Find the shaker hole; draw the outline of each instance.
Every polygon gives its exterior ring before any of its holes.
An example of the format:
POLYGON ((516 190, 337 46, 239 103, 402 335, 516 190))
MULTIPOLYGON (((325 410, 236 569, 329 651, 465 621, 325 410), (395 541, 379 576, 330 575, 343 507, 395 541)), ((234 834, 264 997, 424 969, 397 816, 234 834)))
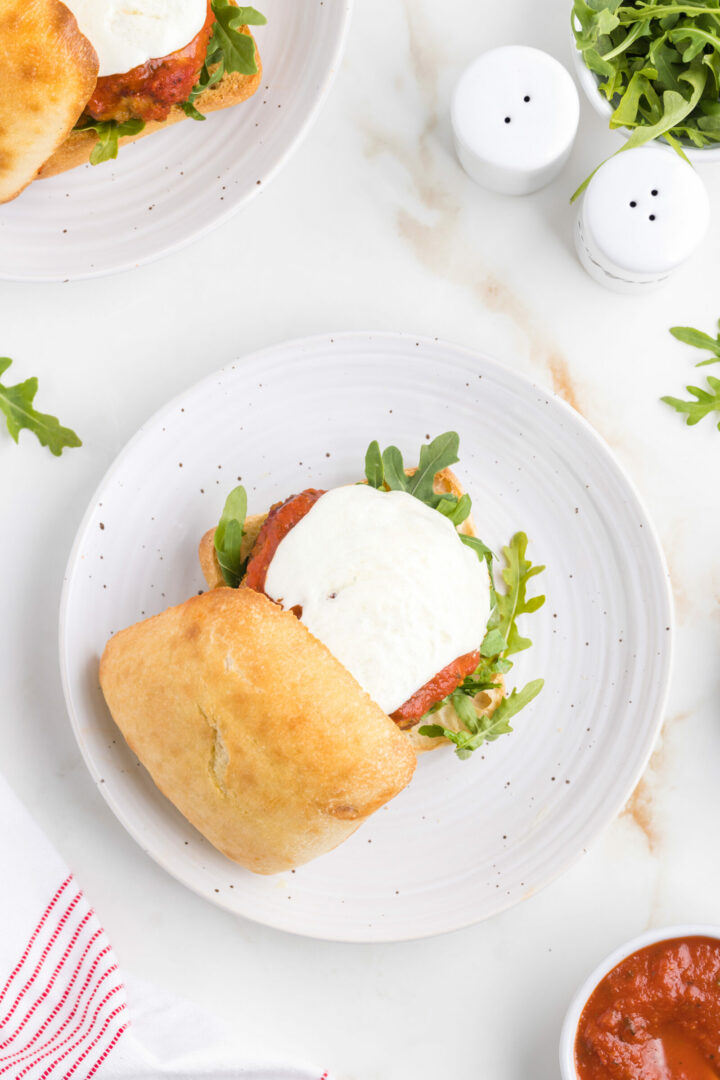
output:
POLYGON ((655 221, 656 219, 656 215, 654 214, 650 214, 649 216, 649 220, 651 221, 655 221))
POLYGON ((634 200, 631 200, 629 204, 631 208, 636 208, 637 204, 638 203, 634 200))
POLYGON ((659 193, 657 189, 653 189, 650 194, 654 197, 658 196, 659 193))
POLYGON ((529 103, 531 99, 529 95, 525 95, 523 99, 523 100, 525 103, 529 103))
POLYGON ((511 117, 507 116, 504 118, 504 122, 507 124, 511 123, 511 117))

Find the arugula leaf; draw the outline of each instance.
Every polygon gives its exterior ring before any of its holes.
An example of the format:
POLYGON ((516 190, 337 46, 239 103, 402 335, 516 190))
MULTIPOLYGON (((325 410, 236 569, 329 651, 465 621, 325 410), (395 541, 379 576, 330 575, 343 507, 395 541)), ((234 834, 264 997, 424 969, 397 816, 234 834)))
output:
POLYGON ((459 759, 466 759, 486 741, 493 741, 503 734, 512 733, 510 719, 535 698, 543 688, 544 680, 536 679, 527 684, 522 690, 513 690, 511 694, 502 700, 491 715, 478 714, 469 697, 457 693, 450 696, 459 700, 452 702, 466 729, 458 732, 438 724, 424 725, 419 728, 419 733, 430 738, 444 737, 455 744, 455 752, 459 759))
POLYGON ((228 496, 219 522, 215 531, 214 544, 219 565, 226 585, 237 589, 244 574, 247 559, 243 560, 241 556, 242 542, 244 534, 244 525, 247 513, 247 495, 243 486, 239 484, 228 496))
POLYGON ((492 658, 506 652, 508 648, 508 643, 500 630, 496 627, 487 631, 480 648, 481 657, 492 658))
MULTIPOLYGON (((688 385, 685 390, 696 397, 697 401, 685 400, 667 396, 660 399, 678 412, 686 415, 686 424, 691 427, 712 412, 720 412, 720 379, 712 376, 706 376, 709 390, 705 390, 699 387, 688 385)), ((720 422, 718 422, 718 430, 720 430, 720 422)))
MULTIPOLYGON (((720 7, 715 0, 711 4, 677 3, 670 0, 573 0, 572 25, 576 45, 586 65, 598 78, 598 90, 613 106, 610 128, 622 126, 632 129, 629 139, 619 152, 639 146, 653 139, 662 138, 683 157, 683 146, 705 146, 720 142, 720 125, 712 113, 718 103, 720 83, 720 7)), ((573 196, 573 200, 586 188, 590 176, 573 196)))
MULTIPOLYGON (((693 395, 696 400, 687 400, 669 396, 665 396, 660 399, 686 417, 686 425, 693 426, 712 412, 720 412, 720 379, 708 375, 707 379, 708 389, 690 385, 686 386, 687 392, 693 395)), ((697 362, 695 366, 699 367, 720 362, 720 333, 714 338, 694 328, 677 326, 670 328, 670 333, 678 340, 688 345, 712 353, 709 358, 697 362)), ((720 421, 717 426, 720 431, 720 421)), ((720 9, 717 16, 720 18, 720 9)), ((717 326, 720 328, 720 319, 717 326)))
POLYGON ((459 498, 453 495, 443 495, 435 509, 449 519, 456 528, 464 522, 470 514, 472 505, 470 496, 465 493, 459 498))
POLYGON ((502 548, 507 565, 502 571, 502 576, 507 588, 505 593, 497 593, 496 613, 491 617, 490 628, 497 628, 501 633, 507 642, 507 649, 502 651, 506 657, 527 649, 531 644, 530 640, 521 636, 518 630, 516 619, 519 615, 534 612, 540 608, 546 600, 544 595, 527 598, 526 591, 529 580, 544 570, 544 566, 535 566, 525 558, 528 540, 526 533, 518 532, 512 538, 509 546, 502 548))
POLYGON ((90 156, 90 164, 97 165, 111 159, 117 159, 120 137, 139 134, 145 128, 145 122, 140 119, 132 119, 122 122, 114 121, 95 121, 91 119, 85 119, 80 123, 76 125, 75 130, 84 131, 94 130, 97 134, 98 138, 90 156))
POLYGON ((212 9, 216 18, 208 52, 221 51, 226 72, 236 72, 244 74, 254 74, 258 71, 255 54, 255 44, 251 36, 240 31, 240 27, 247 25, 263 25, 267 22, 266 18, 252 7, 237 7, 228 0, 212 0, 212 9))
POLYGON ((459 536, 461 541, 467 546, 472 548, 480 559, 484 559, 487 566, 490 579, 491 597, 491 601, 494 607, 496 603, 496 595, 493 571, 493 563, 494 555, 491 549, 478 537, 461 533, 459 536))
POLYGON ((265 25, 268 19, 255 9, 247 6, 239 7, 232 4, 227 0, 212 0, 212 10, 216 19, 201 72, 187 100, 181 106, 188 117, 202 122, 207 118, 195 107, 195 101, 207 90, 221 81, 226 73, 254 74, 258 71, 254 43, 251 36, 241 32, 240 27, 247 25, 265 25))
MULTIPOLYGON (((420 448, 418 467, 412 476, 406 475, 403 458, 399 449, 394 446, 387 447, 382 453, 378 462, 379 446, 377 442, 372 442, 366 455, 366 475, 372 486, 380 487, 384 485, 387 489, 406 491, 433 508, 437 508, 441 502, 459 502, 453 495, 439 494, 434 491, 434 480, 437 473, 458 461, 459 435, 455 432, 446 432, 420 448), (373 482, 380 474, 382 467, 382 481, 378 483, 373 482), (372 468, 374 480, 371 480, 368 465, 372 468)), ((470 512, 469 496, 461 509, 470 512)))
POLYGON ((429 443, 423 444, 420 450, 418 467, 413 475, 408 478, 408 491, 429 505, 436 507, 443 497, 434 493, 434 480, 437 473, 449 466, 458 462, 459 438, 457 432, 448 432, 438 436, 429 443))
POLYGON ((373 441, 369 446, 365 458, 365 473, 369 486, 373 487, 377 489, 382 489, 384 485, 384 469, 378 441, 373 441))
POLYGON ((404 465, 402 455, 397 447, 392 446, 387 448, 382 454, 382 463, 384 471, 385 483, 388 489, 407 491, 409 481, 404 469, 404 465))
MULTIPOLYGON (((700 361, 695 364, 698 367, 720 362, 720 333, 716 338, 690 327, 682 327, 678 326, 670 328, 670 333, 678 340, 693 347, 708 351, 713 354, 711 358, 700 361)), ((720 320, 717 325, 720 327, 720 320)))
POLYGON ((212 71, 208 65, 207 55, 197 83, 194 85, 187 101, 181 104, 182 109, 188 117, 197 121, 203 121, 207 118, 196 108, 194 103, 200 95, 220 81, 225 73, 225 65, 222 56, 212 67, 212 71))
MULTIPOLYGON (((17 444, 20 431, 26 429, 32 432, 43 446, 47 446, 53 455, 60 456, 64 448, 78 447, 83 444, 75 432, 68 428, 62 427, 56 417, 39 412, 32 406, 38 387, 37 377, 32 377, 10 388, 0 384, 0 410, 5 416, 8 432, 17 444)), ((12 364, 12 360, 6 357, 0 359, 0 377, 4 374, 12 364)))
MULTIPOLYGON (((515 690, 499 704, 491 716, 478 713, 474 698, 480 692, 497 688, 497 676, 508 672, 513 666, 509 657, 529 647, 530 640, 520 635, 517 624, 518 616, 538 610, 545 601, 544 595, 527 598, 527 582, 544 570, 544 566, 535 566, 526 558, 527 536, 519 531, 502 550, 506 564, 502 572, 506 592, 498 593, 494 586, 491 554, 488 563, 491 580, 493 606, 485 637, 480 647, 481 662, 471 676, 466 677, 457 689, 430 709, 431 714, 446 705, 451 705, 465 730, 458 732, 436 725, 422 725, 418 733, 435 737, 443 735, 455 744, 458 757, 465 759, 483 743, 511 731, 508 720, 537 695, 543 687, 543 680, 534 680, 521 691, 515 690)), ((489 551, 480 540, 478 556, 484 559, 489 551)), ((476 538, 460 536, 466 541, 476 538)))

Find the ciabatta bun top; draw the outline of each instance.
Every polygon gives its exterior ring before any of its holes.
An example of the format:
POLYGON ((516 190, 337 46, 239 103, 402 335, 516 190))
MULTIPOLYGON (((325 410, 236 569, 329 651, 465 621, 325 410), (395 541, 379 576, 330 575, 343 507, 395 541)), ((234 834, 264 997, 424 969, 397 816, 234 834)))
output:
POLYGON ((101 686, 115 722, 160 789, 221 852, 257 873, 274 873, 300 865, 340 844, 371 814, 407 786, 415 767, 415 753, 409 741, 332 655, 293 614, 284 611, 261 594, 243 587, 216 589, 116 634, 106 646, 100 669, 101 686))
POLYGON ((79 30, 75 18, 60 0, 3 0, 0 10, 0 203, 13 199, 32 181, 44 163, 67 137, 81 114, 95 87, 98 70, 98 58, 93 46, 79 30))

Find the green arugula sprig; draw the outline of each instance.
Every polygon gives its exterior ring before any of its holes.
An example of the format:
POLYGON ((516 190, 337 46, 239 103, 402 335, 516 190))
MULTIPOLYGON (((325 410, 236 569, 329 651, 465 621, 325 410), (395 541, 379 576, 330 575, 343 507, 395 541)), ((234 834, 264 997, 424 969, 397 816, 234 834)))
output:
MULTIPOLYGON (((454 743, 459 757, 466 758, 485 741, 510 731, 509 719, 538 694, 544 680, 534 680, 521 691, 516 690, 498 706, 491 717, 479 713, 473 699, 479 692, 497 687, 496 676, 508 673, 512 666, 511 656, 528 648, 532 642, 520 634, 516 622, 520 615, 537 611, 545 601, 545 596, 526 597, 529 580, 544 570, 544 566, 535 566, 526 558, 527 536, 519 531, 502 551, 506 564, 501 573, 506 591, 498 592, 495 584, 492 550, 479 538, 458 533, 460 539, 486 562, 490 581, 492 609, 485 637, 480 647, 481 661, 477 669, 452 693, 431 708, 428 715, 449 704, 453 707, 465 730, 458 732, 439 725, 425 725, 419 728, 420 734, 436 737, 443 735, 454 743)), ((448 518, 457 529, 471 513, 471 497, 434 492, 435 474, 459 460, 459 435, 454 432, 446 432, 421 447, 416 473, 406 475, 402 454, 397 447, 391 446, 382 451, 377 441, 370 443, 365 458, 365 473, 369 485, 381 490, 401 490, 413 495, 448 518)))
MULTIPOLYGON (((683 146, 703 147, 720 142, 720 0, 712 0, 710 4, 676 3, 670 0, 573 0, 572 25, 576 46, 588 68, 598 77, 598 91, 613 105, 610 128, 627 127, 633 132, 621 150, 639 146, 653 139, 661 138, 683 156, 683 146)), ((577 198, 589 182, 590 176, 572 197, 577 198)))
MULTIPOLYGON (((691 346, 711 353, 712 357, 697 362, 695 366, 699 367, 720 362, 720 333, 714 338, 709 335, 690 327, 683 327, 677 326, 670 328, 670 333, 678 340, 691 346)), ((720 319, 718 324, 720 328, 720 319)))
MULTIPOLYGON (((685 400, 665 395, 661 400, 672 407, 678 412, 686 415, 686 422, 687 426, 693 426, 712 412, 720 412, 720 379, 712 376, 707 376, 708 390, 692 385, 686 385, 687 392, 693 395, 697 400, 685 400)), ((720 431, 720 420, 717 425, 720 431)))
MULTIPOLYGON (((720 413, 720 379, 707 375, 708 390, 692 385, 685 386, 687 391, 697 400, 687 400, 669 396, 662 397, 662 401, 672 407, 679 413, 685 415, 687 426, 693 426, 714 411, 720 413)), ((670 329, 670 333, 678 340, 693 347, 710 352, 711 356, 696 363, 697 368, 720 362, 720 333, 714 338, 694 328, 677 326, 670 329)))
POLYGON ((511 733, 513 729, 508 721, 534 699, 540 692, 544 684, 543 679, 537 679, 530 682, 521 690, 514 689, 510 695, 502 700, 491 715, 479 713, 469 697, 456 693, 451 696, 451 701, 466 730, 455 731, 436 724, 423 725, 419 730, 420 734, 430 737, 444 737, 455 744, 455 754, 462 760, 466 759, 486 741, 494 741, 501 735, 511 733))
MULTIPOLYGON (((36 377, 32 377, 19 384, 9 387, 0 384, 0 411, 4 414, 8 431, 17 444, 21 430, 26 429, 32 432, 43 446, 47 447, 53 455, 60 456, 64 448, 78 447, 83 444, 75 432, 68 428, 61 426, 57 417, 39 412, 32 405, 38 389, 38 381, 36 377)), ((0 377, 4 374, 12 364, 12 360, 6 357, 0 359, 0 377)))
POLYGON ((499 652, 506 658, 530 647, 530 639, 520 636, 517 625, 518 615, 533 613, 541 607, 545 600, 545 596, 526 597, 527 585, 530 579, 542 572, 546 567, 534 565, 526 557, 528 539, 525 533, 519 532, 513 536, 509 546, 502 548, 506 564, 501 574, 507 590, 503 593, 495 593, 495 607, 488 624, 488 633, 481 648, 481 653, 484 657, 499 652), (487 644, 490 637, 494 639, 491 646, 487 644), (493 648, 500 642, 500 648, 493 648))
POLYGON ((245 572, 248 558, 242 559, 242 544, 244 533, 244 526, 247 513, 247 496, 244 486, 238 485, 227 497, 221 518, 215 530, 214 545, 219 565, 226 585, 232 588, 237 588, 245 572))
POLYGON ((197 82, 182 107, 187 116, 200 122, 207 118, 196 108, 195 101, 207 90, 222 80, 226 73, 254 74, 258 71, 255 53, 255 44, 251 36, 240 31, 240 27, 247 25, 264 25, 268 20, 253 7, 237 7, 226 0, 212 0, 212 9, 216 18, 203 67, 197 82))
POLYGON ((506 674, 514 665, 510 657, 530 647, 532 641, 520 634, 517 624, 518 616, 536 612, 545 602, 544 594, 527 598, 527 583, 546 568, 534 565, 526 558, 527 536, 519 531, 502 551, 506 564, 501 573, 506 591, 498 592, 492 583, 493 606, 484 639, 480 649, 481 661, 478 667, 454 692, 431 708, 430 713, 436 712, 448 703, 453 707, 465 730, 458 732, 436 724, 422 725, 418 732, 429 737, 444 736, 455 744, 457 756, 465 759, 485 741, 492 741, 502 734, 512 732, 508 720, 537 696, 545 683, 542 679, 532 680, 521 690, 516 689, 500 702, 491 716, 479 713, 473 699, 479 692, 497 689, 497 676, 506 674))
MULTIPOLYGON (((390 446, 381 452, 377 440, 371 443, 366 453, 365 468, 368 484, 378 489, 401 490, 413 495, 433 508, 439 508, 440 504, 448 504, 454 511, 460 500, 454 495, 435 493, 434 482, 437 473, 458 462, 459 438, 457 432, 446 432, 421 447, 417 468, 411 476, 406 474, 402 454, 396 446, 390 446)), ((470 503, 466 496, 466 510, 465 517, 470 513, 470 503)))
POLYGON ((90 165, 97 165, 109 160, 118 158, 119 139, 124 136, 131 136, 139 134, 145 128, 145 122, 140 119, 132 119, 122 122, 114 121, 97 121, 90 119, 85 119, 76 125, 75 130, 82 131, 95 131, 97 135, 97 141, 90 155, 90 165))

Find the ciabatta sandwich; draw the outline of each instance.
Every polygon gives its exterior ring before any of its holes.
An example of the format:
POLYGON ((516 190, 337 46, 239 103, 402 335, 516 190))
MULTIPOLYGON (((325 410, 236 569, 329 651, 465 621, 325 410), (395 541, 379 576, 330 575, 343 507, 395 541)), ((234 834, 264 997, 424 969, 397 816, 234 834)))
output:
POLYGON ((254 8, 240 7, 232 0, 88 0, 4 0, 0 20, 0 203, 16 197, 35 177, 48 177, 85 163, 99 164, 117 156, 118 147, 189 117, 202 121, 207 113, 239 103, 256 91, 261 79, 260 60, 248 26, 266 22, 254 8))
POLYGON ((101 684, 115 722, 162 790, 220 851, 263 874, 291 867, 332 848, 411 780, 416 752, 452 743, 461 759, 511 729, 508 720, 541 690, 541 679, 506 697, 504 680, 513 663, 508 657, 531 644, 518 634, 516 618, 541 606, 543 597, 526 597, 527 581, 542 569, 525 560, 525 534, 516 534, 505 552, 504 591, 495 590, 491 552, 473 531, 469 499, 448 466, 457 461, 458 435, 449 432, 422 447, 417 468, 405 470, 399 450, 371 444, 366 459, 366 481, 328 490, 308 489, 250 518, 245 490, 239 486, 228 497, 220 523, 200 541, 200 560, 210 591, 117 634, 107 645, 101 665, 101 684))

